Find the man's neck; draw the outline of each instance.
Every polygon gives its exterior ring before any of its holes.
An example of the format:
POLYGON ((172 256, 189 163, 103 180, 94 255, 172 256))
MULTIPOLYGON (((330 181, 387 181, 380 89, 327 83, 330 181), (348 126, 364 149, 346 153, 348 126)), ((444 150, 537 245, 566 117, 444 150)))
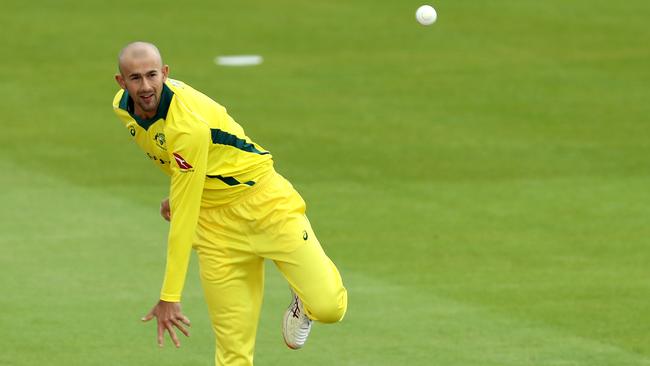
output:
POLYGON ((146 120, 153 118, 156 114, 157 109, 151 112, 147 112, 143 110, 136 104, 134 106, 134 114, 141 118, 141 119, 146 120))

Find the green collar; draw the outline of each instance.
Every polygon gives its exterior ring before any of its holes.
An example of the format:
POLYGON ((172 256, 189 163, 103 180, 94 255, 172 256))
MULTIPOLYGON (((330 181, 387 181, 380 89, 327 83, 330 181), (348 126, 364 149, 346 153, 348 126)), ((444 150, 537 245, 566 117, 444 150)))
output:
POLYGON ((163 84, 163 88, 161 93, 160 102, 156 113, 151 119, 142 119, 134 113, 134 103, 127 90, 125 90, 119 104, 120 109, 127 111, 132 118, 144 129, 146 130, 153 124, 160 119, 166 119, 168 112, 174 93, 166 84, 163 84))

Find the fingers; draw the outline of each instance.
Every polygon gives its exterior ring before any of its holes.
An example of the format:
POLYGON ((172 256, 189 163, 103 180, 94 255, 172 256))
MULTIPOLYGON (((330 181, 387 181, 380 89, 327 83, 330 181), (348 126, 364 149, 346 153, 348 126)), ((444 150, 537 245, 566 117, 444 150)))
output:
POLYGON ((170 213, 169 208, 161 207, 160 212, 161 215, 166 221, 170 221, 170 213))
POLYGON ((159 347, 162 348, 163 346, 164 332, 165 328, 162 322, 158 321, 157 332, 157 342, 159 347))
POLYGON ((179 320, 183 323, 189 327, 191 327, 191 323, 190 320, 186 316, 181 314, 178 318, 178 320, 179 320))
POLYGON ((177 348, 181 346, 180 342, 174 329, 174 326, 187 337, 191 335, 185 326, 190 327, 191 325, 190 321, 186 316, 181 313, 180 304, 176 303, 168 303, 161 300, 151 311, 141 318, 142 322, 147 322, 154 318, 157 318, 157 342, 159 347, 163 347, 164 337, 165 331, 168 332, 170 337, 177 348))
POLYGON ((185 329, 181 323, 177 320, 171 320, 172 323, 187 337, 191 336, 190 335, 189 331, 185 329))
POLYGON ((180 342, 171 324, 167 324, 166 328, 174 344, 177 348, 180 348, 180 342))
POLYGON ((171 213, 168 199, 166 199, 161 202, 160 213, 163 218, 167 221, 170 221, 171 215, 171 213))
POLYGON ((143 317, 141 319, 142 322, 147 322, 149 321, 154 317, 153 312, 150 312, 143 317))
POLYGON ((173 331, 173 326, 176 326, 185 336, 189 337, 189 333, 178 321, 174 320, 169 321, 165 322, 159 320, 157 326, 157 343, 160 348, 162 348, 164 344, 164 332, 167 331, 175 346, 178 348, 180 347, 180 342, 174 330, 173 331))

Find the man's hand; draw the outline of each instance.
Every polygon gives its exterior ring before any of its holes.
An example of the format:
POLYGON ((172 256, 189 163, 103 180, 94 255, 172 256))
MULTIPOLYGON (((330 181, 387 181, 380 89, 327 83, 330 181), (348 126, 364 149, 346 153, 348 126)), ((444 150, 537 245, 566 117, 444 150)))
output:
POLYGON ((160 213, 163 218, 167 221, 170 221, 171 216, 171 212, 168 197, 161 202, 160 213))
POLYGON ((157 340, 159 347, 163 346, 164 331, 167 330, 176 347, 180 348, 180 342, 174 330, 174 327, 178 328, 185 336, 189 337, 190 335, 183 325, 191 326, 190 321, 186 316, 182 314, 180 303, 160 301, 152 308, 150 312, 141 319, 143 322, 147 322, 156 316, 157 320, 157 340))

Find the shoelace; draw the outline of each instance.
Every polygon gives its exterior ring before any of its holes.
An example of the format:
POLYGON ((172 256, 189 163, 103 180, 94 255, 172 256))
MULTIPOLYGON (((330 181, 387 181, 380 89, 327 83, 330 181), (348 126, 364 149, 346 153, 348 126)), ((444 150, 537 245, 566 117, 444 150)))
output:
POLYGON ((293 318, 300 318, 300 312, 299 301, 297 296, 295 296, 294 299, 294 306, 292 310, 291 310, 293 318))
POLYGON ((311 320, 307 317, 301 314, 301 310, 300 308, 298 296, 294 296, 294 305, 291 311, 293 317, 300 320, 299 326, 295 333, 296 339, 297 344, 303 344, 306 340, 310 332, 311 320))

